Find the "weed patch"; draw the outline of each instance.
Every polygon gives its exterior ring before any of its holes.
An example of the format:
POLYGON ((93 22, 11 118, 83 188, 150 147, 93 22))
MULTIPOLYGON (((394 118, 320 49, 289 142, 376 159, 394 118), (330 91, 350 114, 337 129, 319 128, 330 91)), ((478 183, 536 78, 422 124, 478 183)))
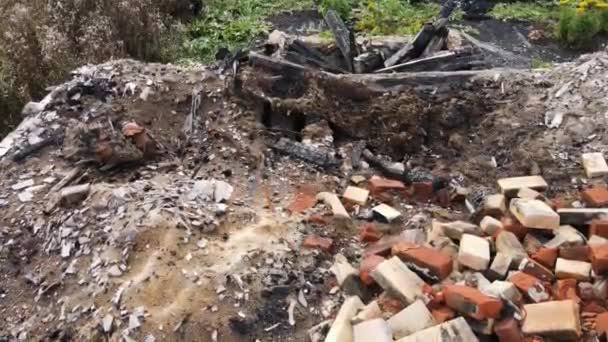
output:
POLYGON ((360 31, 365 31, 373 34, 384 35, 395 34, 414 35, 419 31, 426 22, 432 21, 435 16, 439 13, 440 5, 432 3, 420 3, 414 4, 397 0, 374 0, 368 1, 367 5, 363 7, 357 17, 356 29, 360 31))
POLYGON ((560 8, 560 18, 557 30, 557 35, 560 41, 566 46, 577 49, 586 48, 590 46, 595 36, 599 34, 608 34, 608 2, 605 0, 587 0, 577 1, 562 0, 560 8))
POLYGON ((560 14, 559 7, 550 2, 514 2, 510 3, 500 3, 495 6, 490 13, 491 16, 500 20, 516 20, 527 21, 541 24, 552 27, 558 21, 560 14))

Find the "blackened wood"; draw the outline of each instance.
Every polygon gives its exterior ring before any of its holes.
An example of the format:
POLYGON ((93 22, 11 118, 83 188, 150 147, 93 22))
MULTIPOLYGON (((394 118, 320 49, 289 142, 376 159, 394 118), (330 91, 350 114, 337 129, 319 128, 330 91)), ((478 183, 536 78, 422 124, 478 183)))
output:
POLYGON ((334 36, 336 43, 342 54, 345 60, 347 67, 348 71, 353 72, 353 63, 354 49, 353 51, 354 42, 352 39, 353 35, 344 23, 338 14, 338 13, 333 10, 329 10, 326 14, 324 19, 328 25, 334 36))

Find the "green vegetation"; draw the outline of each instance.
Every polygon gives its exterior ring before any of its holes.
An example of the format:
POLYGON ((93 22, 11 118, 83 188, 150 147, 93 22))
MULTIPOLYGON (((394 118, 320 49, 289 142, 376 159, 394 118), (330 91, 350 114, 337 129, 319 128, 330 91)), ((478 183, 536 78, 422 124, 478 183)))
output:
POLYGON ((383 35, 396 34, 401 34, 412 35, 417 33, 425 23, 432 20, 439 12, 440 5, 433 3, 421 3, 413 4, 398 0, 369 0, 357 16, 356 30, 365 31, 375 34, 383 35))
POLYGON ((601 34, 608 34, 608 3, 604 0, 591 0, 573 1, 565 0, 560 3, 560 19, 557 31, 557 38, 565 45, 572 48, 585 48, 589 46, 596 35, 601 34))
POLYGON ((353 8, 359 5, 360 1, 358 0, 321 0, 319 7, 320 12, 324 14, 327 10, 335 10, 343 19, 347 19, 351 17, 353 8))
POLYGON ((543 60, 538 58, 534 58, 531 62, 531 68, 534 69, 548 69, 552 67, 553 65, 551 62, 543 60))
POLYGON ((552 27, 559 19, 559 7, 549 2, 513 2, 511 3, 500 3, 495 6, 490 13, 491 16, 497 19, 504 20, 520 20, 543 24, 552 27))

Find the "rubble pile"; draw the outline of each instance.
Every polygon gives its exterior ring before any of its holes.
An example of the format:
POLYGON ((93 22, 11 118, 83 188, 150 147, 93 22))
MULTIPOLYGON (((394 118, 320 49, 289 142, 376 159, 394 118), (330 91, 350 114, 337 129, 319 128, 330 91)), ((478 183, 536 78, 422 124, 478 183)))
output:
POLYGON ((415 69, 444 59, 423 60, 422 52, 435 48, 447 57, 451 34, 443 25, 427 24, 419 36, 426 44, 383 44, 358 55, 339 18, 330 12, 326 20, 334 32, 338 64, 317 54, 309 43, 274 33, 270 44, 220 72, 199 66, 188 68, 123 60, 77 69, 71 81, 53 88, 45 99, 25 106, 23 123, 0 143, 0 288, 0 340, 121 340, 125 341, 226 340, 362 342, 380 341, 597 341, 608 334, 608 197, 605 125, 606 51, 589 55, 551 71, 533 72, 507 69, 428 71, 415 69), (392 72, 416 66, 411 72, 375 73, 384 66, 356 73, 380 55, 392 72))

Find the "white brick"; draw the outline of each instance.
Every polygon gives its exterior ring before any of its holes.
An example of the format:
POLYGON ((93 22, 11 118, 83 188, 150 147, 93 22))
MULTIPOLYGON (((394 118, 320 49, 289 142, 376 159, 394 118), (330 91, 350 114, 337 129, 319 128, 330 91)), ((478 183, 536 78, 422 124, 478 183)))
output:
POLYGON ((372 341, 377 342, 393 342, 393 337, 391 329, 385 320, 380 318, 365 321, 354 326, 354 342, 368 342, 372 341))
POLYGON ((525 187, 518 190, 517 196, 518 198, 527 199, 540 199, 543 197, 542 194, 532 189, 525 187))
POLYGON ((529 228, 550 229, 557 229, 560 224, 560 216, 555 212, 545 203, 539 200, 520 199, 516 198, 511 201, 510 208, 511 213, 515 216, 522 225, 529 228))
POLYGON ((458 262, 462 265, 470 268, 474 270, 483 271, 488 268, 490 260, 490 244, 486 239, 476 236, 468 234, 463 234, 458 255, 458 262))
POLYGON ((436 323, 431 313, 422 300, 416 300, 410 305, 389 319, 388 324, 392 330, 395 338, 398 339, 412 334, 432 326, 436 324, 436 323))
POLYGON ((480 226, 482 230, 485 234, 489 236, 493 236, 496 232, 497 231, 503 228, 503 225, 501 221, 493 217, 489 216, 485 216, 480 223, 480 226))
POLYGON ((575 302, 571 300, 566 300, 562 301, 553 301, 535 304, 524 305, 523 311, 527 313, 521 329, 526 336, 535 335, 540 335, 544 337, 551 337, 571 341, 577 340, 581 333, 581 328, 579 314, 579 305, 575 302))
POLYGON ((495 256, 491 264, 489 272, 489 276, 494 279, 504 279, 506 276, 513 261, 512 257, 504 253, 498 252, 495 256))
POLYGON ((381 216, 382 217, 389 223, 401 216, 401 213, 397 210, 385 204, 380 204, 372 209, 374 213, 381 216))
POLYGON ((369 192, 368 190, 357 187, 352 186, 348 186, 345 191, 343 195, 344 200, 360 205, 365 205, 369 196, 369 192))
POLYGON ((413 302, 417 299, 423 297, 422 288, 425 283, 420 277, 409 269, 399 258, 395 256, 381 263, 371 272, 371 276, 384 290, 408 304, 413 302))
POLYGON ((344 302, 337 315, 326 337, 325 342, 354 342, 353 329, 351 324, 351 320, 364 305, 359 297, 353 296, 347 298, 344 302))
POLYGON ((548 185, 544 179, 540 176, 525 176, 523 177, 516 177, 499 179, 498 183, 501 193, 508 197, 512 197, 516 196, 520 189, 527 188, 543 192, 547 189, 548 185))
POLYGON ((577 229, 569 225, 565 225, 560 227, 554 231, 555 236, 543 245, 547 248, 558 248, 565 245, 579 245, 584 244, 584 237, 579 233, 577 229))
POLYGON ((604 244, 608 244, 608 239, 605 238, 597 235, 593 235, 589 238, 588 243, 588 245, 592 247, 595 246, 603 245, 604 244))
POLYGON ((357 324, 364 321, 383 317, 383 313, 376 299, 365 306, 356 316, 352 318, 351 323, 353 324, 357 324))
POLYGON ((506 201, 506 197, 502 194, 493 194, 485 197, 483 204, 483 212, 487 215, 495 215, 495 216, 503 214, 507 212, 506 201))
POLYGON ((453 221, 455 222, 444 223, 441 225, 443 230, 444 235, 452 239, 456 240, 460 240, 463 234, 470 234, 479 236, 483 235, 481 228, 474 224, 468 222, 460 221, 453 221))
POLYGON ((330 207, 334 216, 344 218, 350 218, 350 216, 344 207, 337 195, 333 193, 326 192, 322 192, 317 195, 317 200, 323 202, 330 207))
POLYGON ((483 289, 482 292, 495 297, 508 300, 517 303, 522 299, 522 295, 514 284, 510 282, 506 281, 499 281, 497 280, 488 286, 483 289))
POLYGON ((556 262, 555 269, 555 274, 557 278, 562 279, 570 278, 574 278, 580 281, 588 281, 590 278, 591 270, 592 266, 591 263, 581 261, 562 259, 564 258, 558 258, 556 262))
POLYGON ((516 236, 511 232, 503 230, 497 235, 495 243, 497 252, 505 254, 511 257, 513 263, 518 265, 523 259, 529 257, 525 250, 523 246, 516 236))
POLYGON ((607 175, 608 175, 608 165, 602 153, 586 153, 582 155, 582 163, 585 170, 586 176, 589 178, 601 177, 607 175))
POLYGON ((398 340, 397 342, 451 342, 455 341, 478 342, 477 338, 469 325, 463 317, 459 317, 454 319, 432 327, 426 329, 398 340))

